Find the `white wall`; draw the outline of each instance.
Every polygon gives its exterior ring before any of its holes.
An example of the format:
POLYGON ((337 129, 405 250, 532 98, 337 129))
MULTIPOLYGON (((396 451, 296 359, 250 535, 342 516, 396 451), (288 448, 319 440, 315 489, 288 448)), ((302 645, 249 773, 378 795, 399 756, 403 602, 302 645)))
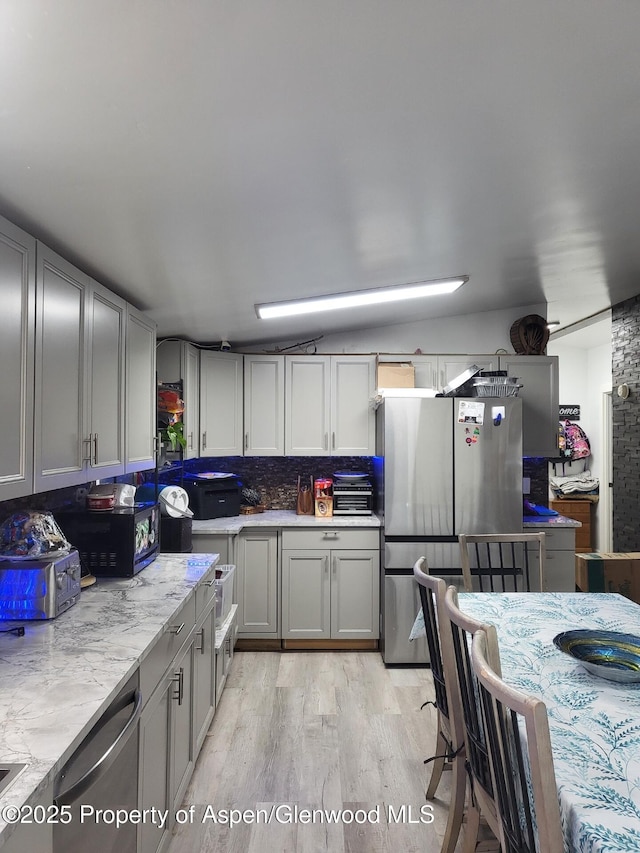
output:
MULTIPOLYGON (((579 404, 581 408, 580 426, 584 429, 590 441, 592 453, 590 457, 565 466, 566 475, 588 469, 599 479, 601 499, 595 510, 596 525, 593 547, 599 550, 610 548, 607 536, 606 514, 607 506, 604 490, 608 488, 608 472, 603 453, 603 428, 604 422, 603 393, 611 390, 612 375, 611 370, 612 349, 611 344, 611 321, 608 315, 587 327, 549 342, 546 353, 559 356, 560 404, 579 404)), ((558 465, 557 473, 562 476, 562 468, 558 465)), ((549 471, 553 475, 553 465, 549 471)))
MULTIPOLYGON (((514 321, 530 314, 538 314, 546 318, 546 304, 537 304, 513 309, 439 318, 342 333, 325 336, 315 344, 317 353, 414 353, 418 348, 424 353, 493 353, 501 349, 509 353, 514 352, 510 340, 510 329, 514 321)), ((244 351, 264 351, 265 348, 249 348, 244 351)), ((280 349, 297 342, 280 343, 280 349)))

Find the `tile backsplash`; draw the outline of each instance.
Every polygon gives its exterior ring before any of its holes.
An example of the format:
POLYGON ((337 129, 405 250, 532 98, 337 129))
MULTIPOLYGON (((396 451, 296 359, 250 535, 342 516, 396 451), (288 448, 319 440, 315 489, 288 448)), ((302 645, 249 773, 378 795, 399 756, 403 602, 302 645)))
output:
MULTIPOLYGON (((237 474, 243 486, 255 489, 260 493, 262 502, 270 509, 279 510, 295 510, 296 504, 298 476, 302 483, 308 483, 310 478, 333 477, 334 472, 343 470, 364 472, 373 476, 373 459, 369 457, 220 457, 189 460, 184 461, 184 473, 199 473, 207 471, 214 471, 237 474)), ((175 468, 159 472, 160 482, 175 483, 180 481, 180 469, 175 468)))

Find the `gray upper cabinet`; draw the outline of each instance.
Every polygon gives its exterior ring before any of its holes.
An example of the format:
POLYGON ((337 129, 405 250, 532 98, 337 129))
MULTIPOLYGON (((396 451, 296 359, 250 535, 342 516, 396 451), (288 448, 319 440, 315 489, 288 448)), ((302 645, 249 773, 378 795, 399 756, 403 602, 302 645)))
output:
MULTIPOLYGON (((127 320, 127 303, 38 241, 37 245, 34 449, 34 488, 36 492, 68 486, 125 473, 125 355, 127 320)), ((130 471, 152 466, 151 400, 154 394, 152 328, 139 313, 131 311, 131 351, 127 369, 131 382, 131 397, 134 413, 144 411, 144 423, 138 422, 130 433, 130 471)))
POLYGON ((157 374, 159 382, 174 383, 182 382, 182 396, 185 408, 183 414, 183 433, 187 444, 183 451, 184 459, 198 457, 199 453, 200 390, 199 386, 200 366, 199 350, 192 344, 185 341, 174 341, 166 340, 159 343, 157 347, 157 374))
POLYGON ((284 456, 284 355, 244 355, 244 454, 248 456, 258 455, 265 456, 284 456))
POLYGON ((375 393, 375 356, 289 356, 285 357, 285 450, 288 455, 371 455, 375 453, 375 418, 371 400, 375 393))
POLYGON ((154 466, 155 462, 156 403, 155 385, 156 381, 155 357, 156 324, 131 306, 127 306, 126 344, 125 348, 126 422, 125 467, 127 472, 146 470, 154 466))
POLYGON ((331 454, 347 456, 370 455, 375 454, 375 415, 372 402, 375 392, 375 356, 331 356, 331 454))
POLYGON ((486 371, 505 370, 509 376, 517 377, 522 387, 519 394, 523 401, 523 455, 533 457, 553 457, 557 455, 559 387, 558 356, 513 355, 501 354, 488 355, 484 354, 434 355, 393 354, 380 356, 379 363, 394 363, 405 362, 413 364, 415 369, 415 388, 433 388, 440 390, 472 364, 486 371))
POLYGON ((439 382, 437 386, 439 391, 446 386, 454 379, 459 376, 468 368, 473 365, 483 370, 490 371, 494 371, 498 369, 498 355, 491 356, 474 354, 465 354, 463 355, 438 355, 439 382))
POLYGON ((35 396, 35 492, 87 482, 86 466, 92 449, 88 429, 85 434, 87 415, 87 402, 86 398, 88 341, 87 304, 91 282, 87 276, 42 244, 37 244, 37 268, 35 396))
POLYGON ((35 279, 36 245, 33 238, 0 217, 0 294, 2 298, 2 310, 0 314, 0 362, 2 366, 0 377, 3 405, 3 439, 0 445, 0 501, 28 494, 33 490, 33 411, 35 279))
POLYGON ((285 356, 285 450, 287 455, 329 455, 330 411, 330 356, 285 356))
POLYGON ((89 380, 87 390, 88 412, 87 422, 90 451, 88 460, 90 479, 119 476, 124 473, 125 445, 125 382, 125 332, 127 309, 125 301, 92 280, 89 292, 88 309, 89 380))
POLYGON ((243 455, 243 358, 241 354, 215 352, 200 350, 200 456, 218 456, 243 455))
POLYGON ((519 393, 523 401, 523 455, 530 457, 544 457, 551 458, 558 455, 559 382, 558 356, 500 355, 500 370, 506 370, 509 376, 517 377, 523 386, 519 393))
POLYGON ((200 408, 199 385, 200 366, 199 353, 196 347, 191 344, 184 344, 182 357, 183 371, 183 395, 185 406, 185 410, 183 414, 184 436, 187 443, 182 456, 187 459, 199 456, 199 438, 200 408))

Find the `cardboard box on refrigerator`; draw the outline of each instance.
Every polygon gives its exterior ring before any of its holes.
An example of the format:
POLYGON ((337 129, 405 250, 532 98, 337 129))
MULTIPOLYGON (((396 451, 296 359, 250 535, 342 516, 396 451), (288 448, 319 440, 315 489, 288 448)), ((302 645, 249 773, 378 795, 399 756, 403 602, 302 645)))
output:
POLYGON ((377 388, 415 388, 415 369, 412 363, 401 363, 379 362, 377 368, 377 388))
POLYGON ((576 554, 576 585, 584 592, 600 592, 619 593, 635 602, 640 604, 640 552, 626 552, 621 553, 582 553, 576 554))

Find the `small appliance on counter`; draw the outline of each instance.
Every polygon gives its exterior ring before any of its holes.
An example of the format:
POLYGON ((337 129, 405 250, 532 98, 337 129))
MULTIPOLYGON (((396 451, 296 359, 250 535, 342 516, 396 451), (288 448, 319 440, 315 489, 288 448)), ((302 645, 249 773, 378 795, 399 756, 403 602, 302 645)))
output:
POLYGON ((371 515, 373 511, 373 487, 368 478, 368 473, 362 472, 339 471, 334 473, 333 494, 333 515, 371 515))
POLYGON ((333 517, 333 482, 331 478, 318 478, 314 480, 314 513, 316 517, 333 517))
POLYGON ((130 485, 115 483, 109 484, 97 484, 92 487, 87 496, 87 509, 94 511, 109 511, 119 507, 131 507, 134 505, 135 487, 130 485))
POLYGON ((192 551, 192 522, 193 512, 189 507, 189 495, 181 486, 165 486, 160 492, 158 498, 161 511, 161 552, 187 553, 192 551))
POLYGON ((130 507, 117 508, 110 511, 97 512, 88 510, 62 512, 58 514, 58 522, 70 542, 79 551, 83 574, 91 574, 97 577, 129 577, 135 575, 156 558, 160 544, 160 510, 157 503, 137 503, 130 507))
POLYGON ((37 558, 0 558, 0 620, 43 620, 55 618, 77 602, 81 589, 80 579, 81 575, 80 557, 77 550, 72 550, 62 555, 48 558, 44 556, 37 558))
POLYGON ((240 515, 241 501, 241 485, 237 475, 229 473, 213 472, 203 472, 198 474, 188 474, 184 476, 184 488, 187 492, 194 519, 201 520, 240 515))

